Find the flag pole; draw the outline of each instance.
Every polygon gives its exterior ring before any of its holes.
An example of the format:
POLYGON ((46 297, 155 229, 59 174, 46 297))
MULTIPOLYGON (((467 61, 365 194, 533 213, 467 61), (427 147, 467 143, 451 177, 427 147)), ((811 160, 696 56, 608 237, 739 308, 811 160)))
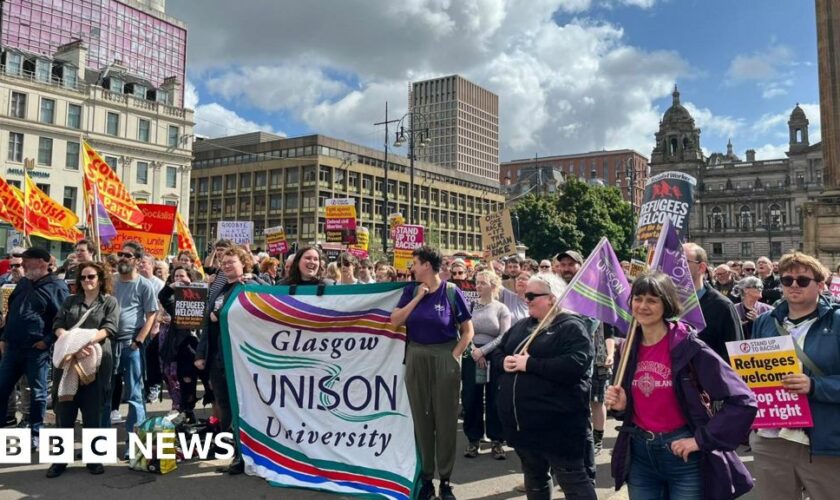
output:
POLYGON ((28 206, 30 194, 28 187, 29 182, 28 173, 29 169, 34 169, 34 160, 30 158, 25 158, 23 171, 24 175, 23 190, 24 199, 23 202, 23 236, 22 243, 25 248, 32 247, 31 242, 27 231, 28 215, 28 206))
MULTIPOLYGON (((549 311, 546 315, 540 322, 526 343, 518 354, 526 353, 528 348, 539 333, 546 322, 556 316, 558 307, 563 301, 569 292, 580 279, 580 273, 577 273, 573 278, 571 282, 567 285, 562 294, 554 303, 549 311)), ((598 243, 581 266, 581 269, 584 269, 594 257, 600 248, 608 238, 602 237, 598 243)))
POLYGON ((92 210, 94 214, 93 224, 94 234, 94 242, 96 249, 95 259, 98 259, 97 262, 103 262, 102 255, 102 251, 99 226, 99 212, 98 208, 100 202, 98 192, 98 187, 95 182, 89 182, 92 186, 94 199, 92 204, 93 208, 92 210))

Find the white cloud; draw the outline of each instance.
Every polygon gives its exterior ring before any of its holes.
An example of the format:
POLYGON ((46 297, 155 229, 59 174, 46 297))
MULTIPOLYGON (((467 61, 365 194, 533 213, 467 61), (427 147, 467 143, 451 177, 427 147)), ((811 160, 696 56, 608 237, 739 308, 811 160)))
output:
POLYGON ((744 120, 724 115, 715 115, 712 111, 707 108, 699 108, 692 103, 688 102, 683 104, 695 120, 696 126, 700 128, 703 133, 717 135, 723 137, 735 137, 744 126, 744 120))
POLYGON ((789 147, 787 143, 774 145, 772 144, 766 144, 758 148, 754 148, 756 153, 756 160, 765 160, 782 159, 786 158, 786 154, 785 154, 789 147))
POLYGON ((731 62, 726 75, 733 80, 767 80, 778 77, 782 69, 792 63, 794 54, 791 48, 784 45, 773 45, 762 51, 747 55, 738 55, 731 62))
MULTIPOLYGON (((777 137, 784 138, 788 137, 788 122, 793 108, 792 106, 778 113, 768 113, 764 114, 750 127, 750 131, 757 136, 763 135, 769 133, 774 133, 777 137)), ((808 130, 809 134, 809 140, 812 144, 820 141, 821 128, 820 111, 819 104, 813 103, 805 103, 803 104, 798 104, 803 110, 809 122, 808 130)))
POLYGON ((261 131, 268 132, 280 135, 286 135, 282 132, 277 130, 271 125, 266 123, 260 124, 242 117, 235 112, 217 103, 199 104, 199 95, 194 85, 188 79, 185 89, 185 107, 195 110, 195 134, 199 136, 210 137, 210 138, 261 131))

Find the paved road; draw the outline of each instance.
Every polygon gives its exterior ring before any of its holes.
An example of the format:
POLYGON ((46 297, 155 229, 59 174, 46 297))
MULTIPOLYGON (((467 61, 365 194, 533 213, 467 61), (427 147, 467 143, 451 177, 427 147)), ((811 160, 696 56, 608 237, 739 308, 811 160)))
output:
MULTIPOLYGON (((181 463, 177 470, 164 476, 128 470, 125 464, 106 466, 105 474, 92 477, 80 463, 72 467, 59 478, 45 479, 46 465, 37 464, 22 466, 0 466, 0 500, 43 498, 79 499, 116 498, 153 500, 157 498, 189 499, 194 498, 229 498, 338 499, 351 497, 294 489, 273 488, 263 479, 243 475, 232 477, 216 472, 216 468, 224 463, 215 461, 181 463)), ((460 499, 525 499, 524 495, 515 491, 514 487, 522 481, 519 462, 514 452, 510 451, 507 460, 497 461, 490 457, 488 444, 476 459, 466 459, 459 454, 453 479, 456 496, 460 499)), ((598 498, 602 500, 626 500, 626 492, 613 492, 609 469, 610 452, 607 448, 597 459, 598 498)), ((615 422, 609 421, 607 427, 606 446, 611 448, 615 437, 615 422)), ((150 406, 151 414, 164 415, 168 409, 167 403, 150 406)), ((459 432, 459 451, 466 445, 463 434, 459 432)), ((558 489, 554 498, 564 498, 558 489)), ((123 415, 127 411, 123 404, 123 415)))

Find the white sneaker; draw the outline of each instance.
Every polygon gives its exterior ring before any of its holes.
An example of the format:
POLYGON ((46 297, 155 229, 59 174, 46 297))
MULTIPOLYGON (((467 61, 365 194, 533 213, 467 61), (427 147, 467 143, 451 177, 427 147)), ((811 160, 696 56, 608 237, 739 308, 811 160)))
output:
POLYGON ((123 417, 122 416, 118 410, 113 410, 110 415, 110 419, 112 423, 119 423, 123 421, 123 417))
POLYGON ((163 417, 167 420, 172 421, 177 418, 180 414, 181 413, 177 410, 171 410, 166 417, 163 417))

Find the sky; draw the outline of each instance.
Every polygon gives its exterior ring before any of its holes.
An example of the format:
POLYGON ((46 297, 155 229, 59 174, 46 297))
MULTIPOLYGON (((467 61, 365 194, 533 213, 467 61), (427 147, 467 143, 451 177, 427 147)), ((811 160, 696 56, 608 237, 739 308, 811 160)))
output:
POLYGON ((201 0, 168 0, 166 12, 188 24, 188 41, 186 105, 196 110, 196 134, 212 138, 262 130, 290 137, 319 133, 377 148, 383 147, 385 130, 372 124, 383 120, 387 100, 391 119, 406 113, 409 82, 457 73, 499 95, 501 161, 611 149, 631 148, 649 157, 660 118, 671 103, 675 83, 701 131, 701 146, 706 154, 725 151, 730 137, 736 154, 743 158, 747 149, 756 149, 758 159, 783 158, 788 144, 787 119, 798 102, 810 121, 809 135, 813 144, 819 140, 819 101, 814 2, 807 0, 450 0, 201 0))

